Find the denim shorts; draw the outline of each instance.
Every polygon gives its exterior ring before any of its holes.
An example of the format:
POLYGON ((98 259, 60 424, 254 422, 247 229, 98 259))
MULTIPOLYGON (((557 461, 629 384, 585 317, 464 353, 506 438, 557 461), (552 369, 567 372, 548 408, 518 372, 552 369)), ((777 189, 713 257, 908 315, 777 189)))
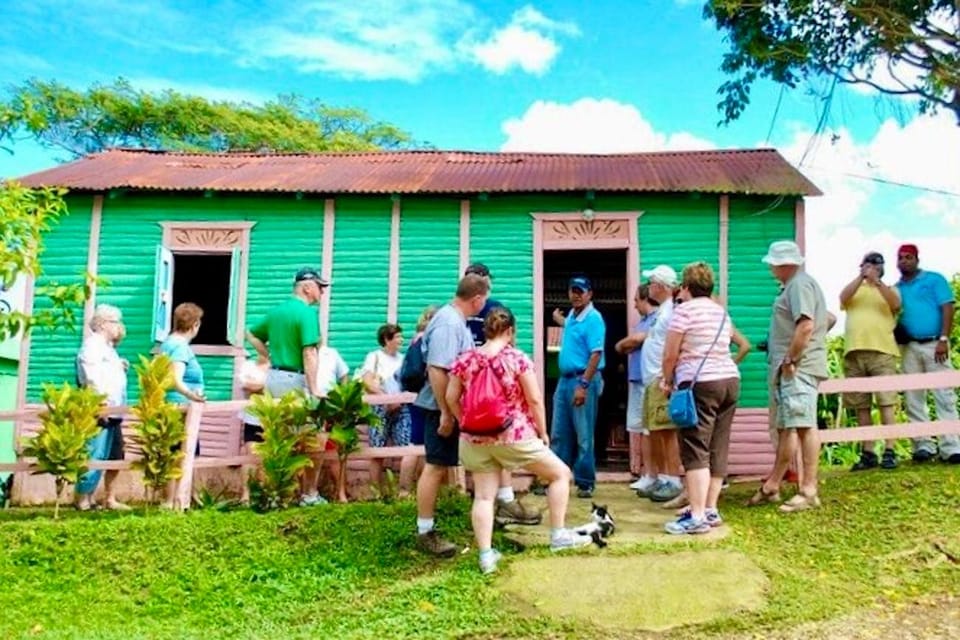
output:
POLYGON ((424 410, 424 435, 425 457, 427 463, 438 466, 455 467, 459 465, 459 430, 455 423, 453 431, 450 436, 444 437, 438 434, 441 413, 438 411, 424 410))

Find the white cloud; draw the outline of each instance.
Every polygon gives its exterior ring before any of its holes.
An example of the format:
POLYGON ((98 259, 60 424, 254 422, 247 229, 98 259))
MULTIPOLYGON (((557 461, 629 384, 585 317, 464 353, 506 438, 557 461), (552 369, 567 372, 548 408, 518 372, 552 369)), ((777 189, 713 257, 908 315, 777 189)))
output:
MULTIPOLYGON (((960 194, 960 171, 958 165, 960 129, 947 114, 918 117, 902 126, 891 120, 884 122, 869 141, 857 142, 847 130, 827 131, 813 138, 809 129, 795 128, 790 140, 778 150, 796 166, 806 152, 804 171, 826 195, 806 199, 807 266, 810 273, 822 284, 830 308, 841 317, 838 330, 844 325, 838 302, 840 289, 855 275, 860 259, 867 251, 881 251, 888 259, 886 281, 896 280, 895 250, 904 241, 919 245, 922 266, 949 275, 960 271, 960 257, 956 239, 960 229, 960 198, 949 193, 960 194), (896 234, 879 222, 907 214, 916 216, 915 234, 907 236, 896 234), (901 189, 876 180, 907 183, 924 189, 901 189)), ((537 101, 522 116, 508 120, 501 126, 506 136, 502 151, 525 151, 607 153, 672 149, 712 149, 715 143, 684 132, 666 134, 655 130, 635 107, 608 99, 584 98, 570 104, 537 101)))
POLYGON ((561 50, 556 38, 558 35, 579 36, 579 29, 573 23, 562 23, 549 19, 529 4, 514 13, 509 24, 502 28, 494 31, 487 40, 466 47, 480 65, 498 75, 517 67, 529 73, 542 74, 548 69, 561 50))
MULTIPOLYGON (((856 144, 846 130, 827 131, 812 140, 815 150, 808 155, 805 171, 826 195, 806 200, 807 263, 809 272, 822 284, 829 306, 837 312, 840 289, 855 275, 860 260, 867 251, 881 251, 887 259, 887 282, 896 281, 895 252, 900 243, 909 242, 919 245, 922 267, 949 275, 960 270, 960 258, 956 246, 956 236, 960 223, 960 197, 948 193, 960 194, 960 172, 957 160, 960 147, 960 129, 948 115, 919 116, 902 127, 892 120, 884 121, 870 141, 856 144), (877 224, 876 220, 891 219, 904 215, 914 215, 917 231, 909 236, 897 235, 877 224), (918 186, 924 189, 904 189, 866 178, 871 178, 918 186)), ((810 131, 796 131, 792 141, 780 150, 787 159, 796 164, 811 142, 810 131)))
POLYGON ((546 71, 560 52, 558 37, 579 34, 575 25, 552 20, 530 5, 515 12, 507 25, 493 29, 489 19, 463 0, 369 0, 361 5, 343 2, 316 2, 304 4, 244 33, 242 40, 247 63, 264 65, 272 61, 290 61, 303 73, 325 73, 351 79, 373 80, 394 79, 415 82, 430 74, 475 64, 499 74, 515 68, 538 75, 546 71))
POLYGON ((713 143, 685 132, 668 135, 656 132, 653 127, 634 106, 609 99, 583 98, 570 104, 542 101, 534 102, 522 116, 503 122, 502 129, 508 138, 500 148, 504 151, 580 152, 585 153, 618 153, 661 150, 706 149, 715 147, 713 143))

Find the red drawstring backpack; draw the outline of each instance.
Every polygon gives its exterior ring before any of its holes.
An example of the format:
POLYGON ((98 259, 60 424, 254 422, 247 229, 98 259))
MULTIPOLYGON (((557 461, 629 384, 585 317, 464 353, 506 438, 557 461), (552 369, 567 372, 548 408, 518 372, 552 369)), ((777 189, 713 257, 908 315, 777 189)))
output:
POLYGON ((481 363, 481 367, 468 384, 462 399, 460 430, 470 435, 481 436, 495 436, 508 428, 510 424, 509 411, 507 404, 506 391, 501 381, 503 370, 499 374, 494 370, 493 359, 479 353, 481 363))

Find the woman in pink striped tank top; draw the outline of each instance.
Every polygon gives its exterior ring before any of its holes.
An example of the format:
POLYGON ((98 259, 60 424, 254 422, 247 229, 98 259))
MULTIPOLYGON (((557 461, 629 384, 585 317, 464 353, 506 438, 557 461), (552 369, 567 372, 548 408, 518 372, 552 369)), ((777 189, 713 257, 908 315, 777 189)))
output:
POLYGON ((723 522, 716 507, 726 470, 731 428, 740 392, 740 374, 730 350, 733 327, 725 308, 711 298, 715 281, 712 269, 704 261, 689 264, 683 271, 681 289, 686 301, 676 307, 672 314, 663 355, 663 376, 660 387, 668 394, 677 389, 692 386, 699 422, 694 428, 678 430, 681 458, 685 470, 689 507, 676 521, 667 523, 666 530, 674 534, 704 533, 723 522))

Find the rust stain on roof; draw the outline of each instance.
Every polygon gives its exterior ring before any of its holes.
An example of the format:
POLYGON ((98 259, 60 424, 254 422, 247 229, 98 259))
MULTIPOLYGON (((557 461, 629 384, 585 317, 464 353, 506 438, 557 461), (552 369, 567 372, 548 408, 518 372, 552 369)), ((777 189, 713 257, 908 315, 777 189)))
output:
POLYGON ((622 192, 695 192, 772 195, 822 195, 818 188, 773 149, 662 152, 598 155, 585 154, 418 151, 313 154, 189 153, 120 149, 111 149, 19 179, 27 186, 53 186, 96 191, 118 188, 184 191, 211 190, 223 191, 376 194, 445 194, 531 192, 564 192, 586 190, 622 192))

